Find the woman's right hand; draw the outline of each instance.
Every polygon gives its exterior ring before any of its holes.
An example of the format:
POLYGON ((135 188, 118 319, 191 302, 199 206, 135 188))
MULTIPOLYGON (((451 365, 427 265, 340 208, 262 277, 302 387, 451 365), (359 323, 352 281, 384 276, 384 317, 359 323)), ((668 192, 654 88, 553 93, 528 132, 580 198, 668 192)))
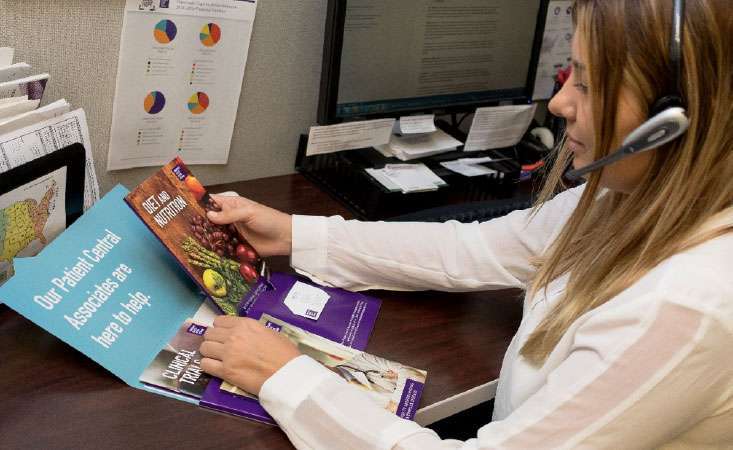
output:
POLYGON ((247 240, 257 251, 263 257, 275 255, 289 255, 292 250, 292 216, 240 196, 210 195, 221 208, 220 212, 208 211, 207 216, 213 223, 221 225, 234 223, 247 240))

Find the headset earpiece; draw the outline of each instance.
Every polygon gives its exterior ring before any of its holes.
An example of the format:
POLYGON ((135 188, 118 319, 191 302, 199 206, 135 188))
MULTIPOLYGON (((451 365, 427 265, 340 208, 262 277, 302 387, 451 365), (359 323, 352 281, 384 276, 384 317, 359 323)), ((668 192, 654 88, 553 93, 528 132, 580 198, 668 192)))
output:
POLYGON ((653 117, 666 110, 670 108, 684 108, 684 103, 682 99, 679 95, 673 94, 664 96, 656 100, 653 104, 650 109, 649 117, 653 117))
POLYGON ((653 116, 638 127, 627 136, 621 147, 609 155, 579 169, 571 170, 565 174, 568 179, 575 180, 593 171, 618 161, 631 155, 656 148, 677 138, 686 132, 689 122, 684 109, 680 107, 671 107, 653 116))

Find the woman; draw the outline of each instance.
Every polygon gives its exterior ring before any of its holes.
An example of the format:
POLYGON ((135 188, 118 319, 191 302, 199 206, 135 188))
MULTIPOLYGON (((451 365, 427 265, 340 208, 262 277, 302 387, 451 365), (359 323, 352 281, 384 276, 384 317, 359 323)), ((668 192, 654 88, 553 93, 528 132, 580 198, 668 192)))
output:
POLYGON ((588 174, 586 184, 546 199, 557 189, 563 167, 557 163, 539 207, 480 224, 433 224, 363 223, 335 218, 289 216, 247 200, 218 198, 224 209, 210 218, 219 223, 244 222, 249 239, 263 255, 291 254, 294 268, 326 282, 348 288, 483 290, 510 286, 526 288, 523 321, 504 359, 492 422, 479 429, 477 437, 466 442, 442 441, 434 432, 381 411, 331 373, 297 352, 289 342, 247 319, 218 318, 201 348, 204 370, 260 395, 261 400, 298 448, 393 448, 398 449, 467 448, 533 449, 538 448, 733 448, 733 232, 733 16, 729 0, 687 0, 685 9, 680 80, 677 84, 669 49, 673 0, 576 0, 572 76, 549 105, 551 111, 567 120, 567 137, 558 157, 578 169, 611 153, 648 116, 654 100, 671 92, 681 95, 690 121, 687 133, 662 147, 627 158, 588 174))

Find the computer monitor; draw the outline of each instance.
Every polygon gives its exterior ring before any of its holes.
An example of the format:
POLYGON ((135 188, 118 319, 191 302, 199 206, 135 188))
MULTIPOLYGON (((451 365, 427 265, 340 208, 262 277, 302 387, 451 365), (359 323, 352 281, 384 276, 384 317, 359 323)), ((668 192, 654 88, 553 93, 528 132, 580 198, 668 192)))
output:
POLYGON ((325 36, 323 67, 318 117, 319 124, 331 124, 347 120, 396 116, 420 112, 447 113, 466 111, 504 101, 530 102, 549 0, 329 0, 325 36))

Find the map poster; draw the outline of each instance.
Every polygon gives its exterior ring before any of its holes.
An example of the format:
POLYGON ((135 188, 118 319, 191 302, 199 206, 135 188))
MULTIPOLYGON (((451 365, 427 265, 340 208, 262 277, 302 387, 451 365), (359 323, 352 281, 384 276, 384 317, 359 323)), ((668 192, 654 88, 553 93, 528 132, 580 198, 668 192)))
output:
POLYGON ((0 285, 13 275, 13 258, 35 256, 52 240, 66 228, 65 196, 67 167, 61 167, 55 171, 0 196, 0 285))

